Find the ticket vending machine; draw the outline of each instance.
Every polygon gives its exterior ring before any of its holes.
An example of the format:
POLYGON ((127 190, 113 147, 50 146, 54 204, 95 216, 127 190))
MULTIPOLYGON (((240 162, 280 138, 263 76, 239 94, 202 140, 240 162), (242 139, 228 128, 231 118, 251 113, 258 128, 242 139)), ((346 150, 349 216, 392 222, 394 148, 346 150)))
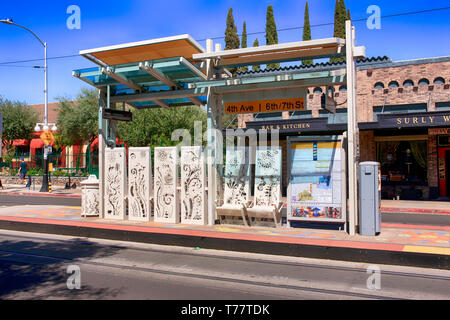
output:
POLYGON ((359 172, 359 234, 366 236, 374 236, 380 233, 381 217, 381 180, 380 163, 376 162, 363 162, 359 164, 360 169, 359 172))

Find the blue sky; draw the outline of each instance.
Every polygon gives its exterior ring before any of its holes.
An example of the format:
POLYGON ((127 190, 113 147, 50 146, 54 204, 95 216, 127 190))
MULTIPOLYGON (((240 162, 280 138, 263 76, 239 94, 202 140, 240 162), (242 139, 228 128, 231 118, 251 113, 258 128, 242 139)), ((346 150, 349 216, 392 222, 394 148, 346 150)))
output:
MULTIPOLYGON (((140 0, 129 1, 105 0, 42 1, 0 1, 0 19, 10 18, 34 31, 42 40, 48 42, 48 57, 78 54, 79 50, 188 33, 204 47, 206 38, 224 37, 228 9, 232 7, 238 33, 242 32, 242 23, 246 21, 248 33, 262 33, 248 36, 249 47, 257 36, 261 45, 265 44, 264 34, 267 5, 273 5, 277 29, 303 27, 305 0, 218 0, 162 1, 140 0), (81 30, 69 30, 65 24, 69 16, 66 12, 69 5, 78 5, 81 10, 81 30)), ((355 22, 357 44, 366 46, 368 56, 388 56, 394 60, 400 60, 450 55, 450 10, 381 19, 381 30, 368 30, 365 21, 355 22)), ((35 69, 24 66, 43 65, 43 61, 18 63, 5 65, 5 62, 43 58, 43 47, 31 34, 20 28, 0 23, 0 96, 12 100, 17 100, 32 104, 43 103, 43 69, 35 69)), ((75 98, 80 89, 88 86, 71 75, 71 70, 94 66, 82 57, 69 58, 49 60, 49 101, 54 102, 59 97, 75 98)), ((370 5, 379 5, 382 16, 394 14, 449 6, 449 0, 419 1, 413 0, 405 1, 345 0, 346 5, 350 8, 352 19, 361 19, 370 16, 365 12, 370 5)), ((334 22, 334 0, 309 0, 311 25, 334 22)), ((279 43, 302 40, 302 29, 278 32, 279 43)), ((333 37, 333 26, 312 27, 312 39, 333 37)), ((214 41, 223 43, 223 38, 214 41)))

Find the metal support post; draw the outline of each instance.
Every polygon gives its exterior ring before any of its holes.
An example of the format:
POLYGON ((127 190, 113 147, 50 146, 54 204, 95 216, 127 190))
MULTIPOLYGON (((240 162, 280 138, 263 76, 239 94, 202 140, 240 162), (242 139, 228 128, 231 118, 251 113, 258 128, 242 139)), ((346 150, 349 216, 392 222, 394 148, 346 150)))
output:
POLYGON ((356 231, 358 212, 358 204, 357 200, 358 194, 357 182, 358 168, 358 160, 357 153, 359 141, 357 141, 357 124, 356 87, 356 68, 353 55, 354 41, 353 37, 354 35, 352 24, 350 20, 346 20, 346 57, 347 79, 347 100, 348 122, 348 163, 349 197, 349 201, 348 205, 349 209, 349 235, 354 236, 356 231))

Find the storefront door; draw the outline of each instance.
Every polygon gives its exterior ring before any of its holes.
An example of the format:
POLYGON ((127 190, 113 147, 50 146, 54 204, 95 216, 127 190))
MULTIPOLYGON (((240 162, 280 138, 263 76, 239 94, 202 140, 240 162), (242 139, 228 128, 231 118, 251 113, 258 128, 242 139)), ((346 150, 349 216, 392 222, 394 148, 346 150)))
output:
POLYGON ((439 178, 440 196, 443 197, 450 197, 450 147, 442 148, 443 147, 439 148, 438 162, 439 170, 439 178))

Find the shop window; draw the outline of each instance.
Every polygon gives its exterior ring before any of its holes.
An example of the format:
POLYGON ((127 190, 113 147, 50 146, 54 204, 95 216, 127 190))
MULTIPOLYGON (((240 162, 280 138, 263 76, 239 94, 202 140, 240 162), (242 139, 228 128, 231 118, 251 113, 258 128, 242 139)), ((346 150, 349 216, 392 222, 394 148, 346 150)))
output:
POLYGON ((403 86, 405 88, 413 87, 414 86, 414 82, 412 80, 408 79, 409 80, 404 81, 403 86))
POLYGON ((384 89, 385 87, 383 83, 381 82, 377 82, 374 86, 374 88, 378 90, 379 89, 384 89))
POLYGON ((377 142, 377 160, 381 165, 382 197, 386 199, 392 199, 398 196, 402 199, 407 200, 421 200, 423 196, 421 187, 428 186, 427 175, 427 141, 423 140, 416 140, 412 141, 383 141, 377 142))
POLYGON ((436 102, 436 110, 439 111, 450 111, 450 102, 436 102))
POLYGON ((391 81, 388 85, 389 88, 394 89, 399 87, 399 83, 396 81, 391 81))
POLYGON ((29 146, 16 146, 15 151, 15 157, 28 157, 30 154, 30 150, 29 146))
POLYGON ((440 85, 445 84, 445 82, 444 78, 440 77, 437 78, 433 81, 434 85, 440 85))
POLYGON ((420 80, 419 79, 418 85, 421 86, 426 86, 430 84, 429 80, 425 78, 424 78, 420 80))
POLYGON ((312 111, 308 110, 309 111, 297 111, 293 112, 290 116, 291 119, 307 119, 312 118, 312 111))
POLYGON ((281 120, 282 118, 282 112, 271 112, 267 113, 259 113, 254 116, 254 121, 273 120, 281 120))
POLYGON ((318 87, 314 88, 314 89, 313 93, 316 94, 321 94, 323 92, 322 88, 318 87))

